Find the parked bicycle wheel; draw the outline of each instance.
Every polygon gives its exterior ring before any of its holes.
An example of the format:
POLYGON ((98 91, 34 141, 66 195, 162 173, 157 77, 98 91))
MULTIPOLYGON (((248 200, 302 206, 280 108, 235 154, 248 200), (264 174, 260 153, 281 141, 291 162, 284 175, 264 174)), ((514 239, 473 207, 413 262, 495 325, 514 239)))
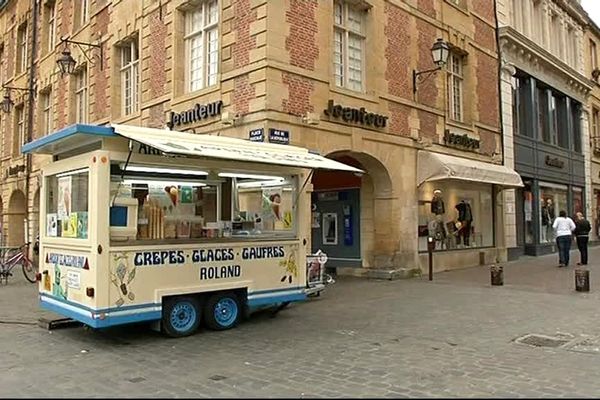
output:
POLYGON ((23 273, 26 279, 31 283, 35 283, 36 281, 36 277, 38 270, 38 269, 31 261, 27 259, 23 259, 22 262, 22 267, 23 273))

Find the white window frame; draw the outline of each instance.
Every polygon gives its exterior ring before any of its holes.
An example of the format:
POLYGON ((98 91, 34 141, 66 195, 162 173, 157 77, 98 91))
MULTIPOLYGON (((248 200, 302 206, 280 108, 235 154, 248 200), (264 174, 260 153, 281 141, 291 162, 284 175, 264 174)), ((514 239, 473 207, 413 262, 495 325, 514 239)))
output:
POLYGON ((589 51, 590 55, 591 69, 592 71, 598 68, 597 63, 597 46, 595 41, 591 39, 589 41, 589 51))
POLYGON ((129 115, 139 111, 139 62, 138 41, 137 36, 135 38, 123 44, 120 48, 120 60, 121 88, 122 107, 123 115, 129 115), (125 63, 125 57, 128 51, 129 53, 129 62, 125 63), (128 74, 130 74, 129 85, 127 84, 128 74))
POLYGON ((333 32, 333 42, 332 46, 333 52, 333 76, 336 86, 341 87, 358 92, 365 92, 365 50, 366 36, 365 32, 366 24, 364 11, 352 6, 349 2, 341 0, 335 0, 334 5, 333 23, 334 27, 333 32), (357 38, 360 42, 360 80, 357 85, 350 78, 350 38, 357 38), (350 11, 353 11, 360 15, 360 31, 350 26, 349 19, 350 11), (336 38, 339 34, 341 38, 341 53, 338 57, 336 38), (341 21, 337 20, 337 9, 341 7, 341 21), (338 71, 341 66, 341 76, 338 71), (336 60, 341 56, 341 61, 336 60))
POLYGON ((447 77, 447 86, 448 108, 449 117, 453 120, 463 122, 464 118, 464 67, 464 57, 458 54, 451 52, 448 57, 448 61, 446 65, 447 77))
POLYGON ((41 97, 42 105, 42 119, 44 132, 45 136, 53 132, 53 116, 52 92, 53 91, 49 90, 42 93, 41 97))
POLYGON ((27 22, 18 27, 17 32, 17 51, 19 59, 17 61, 17 73, 21 73, 26 70, 27 62, 27 56, 28 50, 27 52, 28 31, 27 22))
POLYGON ((89 110, 88 109, 88 74, 87 65, 78 71, 75 77, 75 119, 77 123, 87 123, 88 121, 89 110))
POLYGON ((216 85, 218 80, 220 52, 219 49, 219 15, 220 9, 218 0, 206 0, 193 9, 185 12, 184 16, 185 26, 184 43, 185 47, 186 69, 186 92, 192 92, 216 85), (193 46, 198 39, 201 44, 195 48, 201 53, 199 57, 199 67, 193 68, 193 62, 192 58, 193 46), (211 34, 217 35, 212 52, 210 38, 211 34), (213 20, 210 19, 212 6, 216 10, 216 14, 213 20), (199 15, 200 20, 198 25, 194 27, 194 19, 199 15), (211 63, 211 56, 216 58, 211 63))
POLYGON ((15 155, 20 153, 20 148, 25 142, 25 109, 24 104, 20 104, 19 106, 15 107, 15 113, 16 133, 15 138, 18 142, 16 146, 13 146, 15 155))
POLYGON ((45 9, 48 13, 48 18, 47 22, 48 24, 48 28, 47 35, 48 33, 47 44, 47 48, 48 52, 52 52, 54 50, 56 35, 56 2, 49 2, 45 9))
POLYGON ((75 1, 80 1, 80 12, 79 19, 80 17, 79 23, 79 27, 83 26, 84 25, 88 22, 89 14, 89 0, 77 0, 75 1))

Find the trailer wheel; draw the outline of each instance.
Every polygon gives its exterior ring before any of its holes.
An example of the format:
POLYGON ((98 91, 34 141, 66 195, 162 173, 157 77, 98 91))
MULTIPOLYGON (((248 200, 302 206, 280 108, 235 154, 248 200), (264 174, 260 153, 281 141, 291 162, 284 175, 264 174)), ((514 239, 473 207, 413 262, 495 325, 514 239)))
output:
POLYGON ((224 293, 217 293, 211 296, 205 304, 204 315, 205 323, 208 328, 214 330, 224 330, 232 328, 236 326, 240 319, 241 309, 238 297, 233 292, 226 292, 224 293))
POLYGON ((166 299, 164 305, 162 315, 162 325, 164 333, 171 337, 181 337, 191 335, 198 329, 201 319, 201 312, 197 298, 179 296, 166 299))

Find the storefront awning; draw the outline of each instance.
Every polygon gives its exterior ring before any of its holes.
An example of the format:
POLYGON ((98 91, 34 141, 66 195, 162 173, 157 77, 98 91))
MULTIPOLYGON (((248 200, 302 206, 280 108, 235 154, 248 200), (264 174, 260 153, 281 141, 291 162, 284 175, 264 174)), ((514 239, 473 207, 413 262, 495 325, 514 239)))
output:
POLYGON ((417 177, 419 185, 427 181, 434 181, 446 179, 456 179, 460 180, 493 184, 508 187, 522 187, 523 185, 521 178, 515 171, 505 166, 487 163, 443 154, 424 151, 418 151, 418 170, 417 177))
POLYGON ((336 170, 363 173, 362 170, 310 152, 304 148, 294 146, 256 142, 235 138, 220 136, 195 134, 184 132, 124 125, 111 125, 116 134, 125 137, 167 153, 241 161, 314 169, 336 170))

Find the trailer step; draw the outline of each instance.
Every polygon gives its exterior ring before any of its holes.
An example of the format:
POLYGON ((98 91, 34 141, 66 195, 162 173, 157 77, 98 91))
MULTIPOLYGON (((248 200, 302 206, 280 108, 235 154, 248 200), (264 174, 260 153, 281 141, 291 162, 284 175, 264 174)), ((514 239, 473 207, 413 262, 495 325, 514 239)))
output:
POLYGON ((38 321, 38 326, 44 329, 48 330, 52 330, 60 328, 77 327, 84 325, 80 322, 70 318, 54 319, 40 318, 38 321))

